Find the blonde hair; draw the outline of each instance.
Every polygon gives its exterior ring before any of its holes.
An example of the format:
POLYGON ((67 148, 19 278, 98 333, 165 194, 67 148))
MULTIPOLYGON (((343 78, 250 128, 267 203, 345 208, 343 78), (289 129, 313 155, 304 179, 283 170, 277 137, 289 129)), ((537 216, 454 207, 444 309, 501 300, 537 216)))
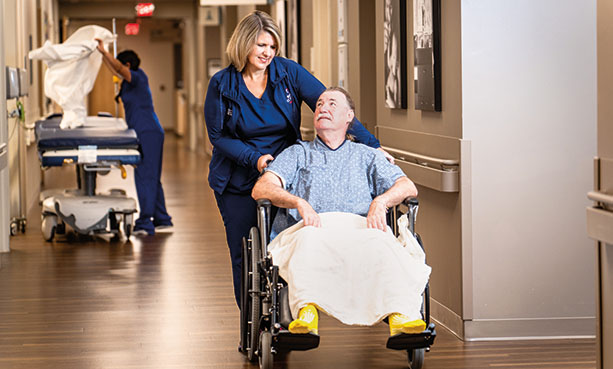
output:
POLYGON ((256 42, 260 32, 265 31, 269 33, 275 40, 276 44, 275 56, 279 55, 281 47, 281 40, 280 31, 277 25, 270 15, 259 10, 255 10, 243 18, 236 27, 228 43, 226 50, 229 60, 240 73, 247 63, 248 56, 256 42))

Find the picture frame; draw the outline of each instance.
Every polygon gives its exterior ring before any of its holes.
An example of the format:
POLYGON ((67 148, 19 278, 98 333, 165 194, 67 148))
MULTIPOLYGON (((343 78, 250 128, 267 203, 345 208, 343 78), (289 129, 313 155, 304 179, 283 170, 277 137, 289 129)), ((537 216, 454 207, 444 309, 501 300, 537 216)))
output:
POLYGON ((300 63, 300 0, 287 0, 285 6, 286 31, 285 32, 286 57, 300 63))
POLYGON ((420 110, 433 111, 442 112, 442 98, 440 38, 441 29, 440 0, 414 0, 413 5, 413 38, 414 60, 414 81, 415 109, 420 110))
POLYGON ((384 54, 384 89, 385 107, 392 109, 407 109, 407 59, 406 40, 407 34, 406 17, 407 13, 406 0, 385 0, 384 5, 384 33, 383 38, 384 54))

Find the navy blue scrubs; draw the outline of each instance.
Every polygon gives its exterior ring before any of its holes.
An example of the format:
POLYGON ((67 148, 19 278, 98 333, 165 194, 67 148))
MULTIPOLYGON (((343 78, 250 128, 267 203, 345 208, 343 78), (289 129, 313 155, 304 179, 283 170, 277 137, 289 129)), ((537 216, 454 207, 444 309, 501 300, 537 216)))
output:
POLYGON ((135 130, 140 142, 142 153, 142 160, 135 170, 135 182, 140 208, 140 217, 135 221, 134 231, 144 230, 151 235, 155 234, 155 226, 172 226, 171 218, 166 209, 164 194, 161 182, 162 159, 164 138, 164 132, 154 111, 152 98, 146 74, 140 68, 136 71, 131 70, 131 82, 124 80, 121 87, 120 97, 123 101, 127 124, 131 128, 135 130))
MULTIPOLYGON (((258 100, 246 87, 242 74, 231 65, 215 74, 210 81, 207 92, 204 109, 207 130, 213 149, 208 178, 210 187, 214 190, 218 206, 226 228, 226 235, 231 256, 235 296, 240 308, 241 262, 242 237, 248 236, 249 229, 257 224, 256 205, 250 194, 259 174, 256 167, 258 158, 265 154, 271 154, 274 158, 285 148, 293 144, 300 138, 301 106, 304 101, 314 112, 317 98, 325 90, 325 86, 303 67, 291 60, 276 56, 268 67, 268 83, 262 97, 258 100)), ((360 121, 354 120, 354 126, 350 132, 360 142, 376 148, 380 146, 378 140, 364 128, 360 121)))
MULTIPOLYGON (((242 260, 242 238, 248 234, 251 227, 256 226, 257 222, 256 202, 251 196, 251 191, 259 175, 256 168, 240 166, 236 166, 224 193, 214 193, 225 225, 227 240, 231 256, 235 298, 240 307, 241 266, 242 260)), ((239 123, 236 131, 246 144, 263 154, 271 154, 274 158, 285 148, 296 141, 295 134, 287 119, 273 101, 272 90, 269 84, 261 98, 257 98, 250 92, 241 77, 239 92, 241 106, 239 123)))

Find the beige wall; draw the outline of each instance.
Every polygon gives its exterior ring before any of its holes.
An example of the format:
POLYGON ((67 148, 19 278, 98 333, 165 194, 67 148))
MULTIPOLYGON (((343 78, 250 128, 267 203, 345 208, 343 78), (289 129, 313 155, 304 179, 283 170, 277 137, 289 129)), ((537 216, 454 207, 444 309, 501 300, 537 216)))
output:
POLYGON ((461 31, 461 0, 443 0, 441 8, 442 25, 441 29, 442 81, 442 112, 429 112, 414 109, 413 72, 413 55, 412 26, 412 1, 407 1, 407 70, 408 110, 385 108, 384 98, 383 43, 383 16, 384 0, 376 0, 376 47, 373 52, 377 55, 377 79, 379 83, 375 86, 377 91, 377 125, 452 137, 462 138, 462 114, 461 31))
MULTIPOLYGON (((32 62, 32 77, 29 87, 29 95, 19 99, 25 106, 26 118, 23 125, 19 125, 15 119, 8 119, 9 151, 9 159, 10 217, 19 217, 28 213, 29 209, 36 203, 41 179, 41 173, 34 141, 33 124, 41 116, 50 112, 50 106, 46 104, 42 89, 42 62, 32 62)), ((30 79, 30 62, 26 61, 30 46, 30 36, 32 40, 32 49, 42 46, 44 36, 53 39, 57 39, 57 2, 53 0, 38 1, 34 0, 3 0, 4 12, 2 21, 5 62, 7 66, 26 68, 30 79)), ((15 107, 15 100, 7 101, 7 109, 12 111, 15 107)))
MULTIPOLYGON (((462 135, 461 39, 461 0, 444 0, 442 7, 441 45, 442 65, 442 112, 428 112, 414 109, 413 72, 412 10, 412 1, 407 1, 407 103, 408 109, 388 109, 384 104, 383 35, 383 18, 384 0, 377 0, 376 5, 376 45, 373 49, 376 56, 376 85, 369 88, 376 91, 376 124, 379 134, 384 130, 392 130, 395 134, 381 141, 382 145, 443 159, 459 159, 460 154, 459 150, 450 151, 451 146, 441 142, 458 142, 462 135), (436 136, 447 138, 441 141, 436 136)), ((437 191, 425 185, 418 185, 420 204, 420 209, 417 229, 421 235, 427 250, 428 262, 433 268, 430 282, 434 316, 452 329, 458 334, 462 335, 461 317, 463 316, 462 239, 461 195, 458 191, 449 193, 437 191)))

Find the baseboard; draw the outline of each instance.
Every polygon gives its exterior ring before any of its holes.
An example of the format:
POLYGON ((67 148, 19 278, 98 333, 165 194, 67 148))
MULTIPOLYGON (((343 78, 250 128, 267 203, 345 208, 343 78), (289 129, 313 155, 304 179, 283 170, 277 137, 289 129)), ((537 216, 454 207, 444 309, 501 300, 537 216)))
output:
POLYGON ((464 320, 458 314, 431 297, 431 318, 438 325, 443 326, 459 338, 466 341, 520 340, 553 339, 595 339, 596 327, 596 321, 594 317, 550 318, 520 319, 482 319, 464 320))
POLYGON ((435 298, 430 298, 430 303, 431 317, 438 325, 442 325, 449 330, 460 339, 464 339, 464 323, 462 317, 457 314, 447 307, 434 299, 435 298))
POLYGON ((464 340, 469 341, 512 340, 551 339, 576 339, 595 338, 596 321, 594 317, 574 317, 572 318, 547 318, 525 319, 495 319, 497 320, 477 319, 464 322, 464 340))

